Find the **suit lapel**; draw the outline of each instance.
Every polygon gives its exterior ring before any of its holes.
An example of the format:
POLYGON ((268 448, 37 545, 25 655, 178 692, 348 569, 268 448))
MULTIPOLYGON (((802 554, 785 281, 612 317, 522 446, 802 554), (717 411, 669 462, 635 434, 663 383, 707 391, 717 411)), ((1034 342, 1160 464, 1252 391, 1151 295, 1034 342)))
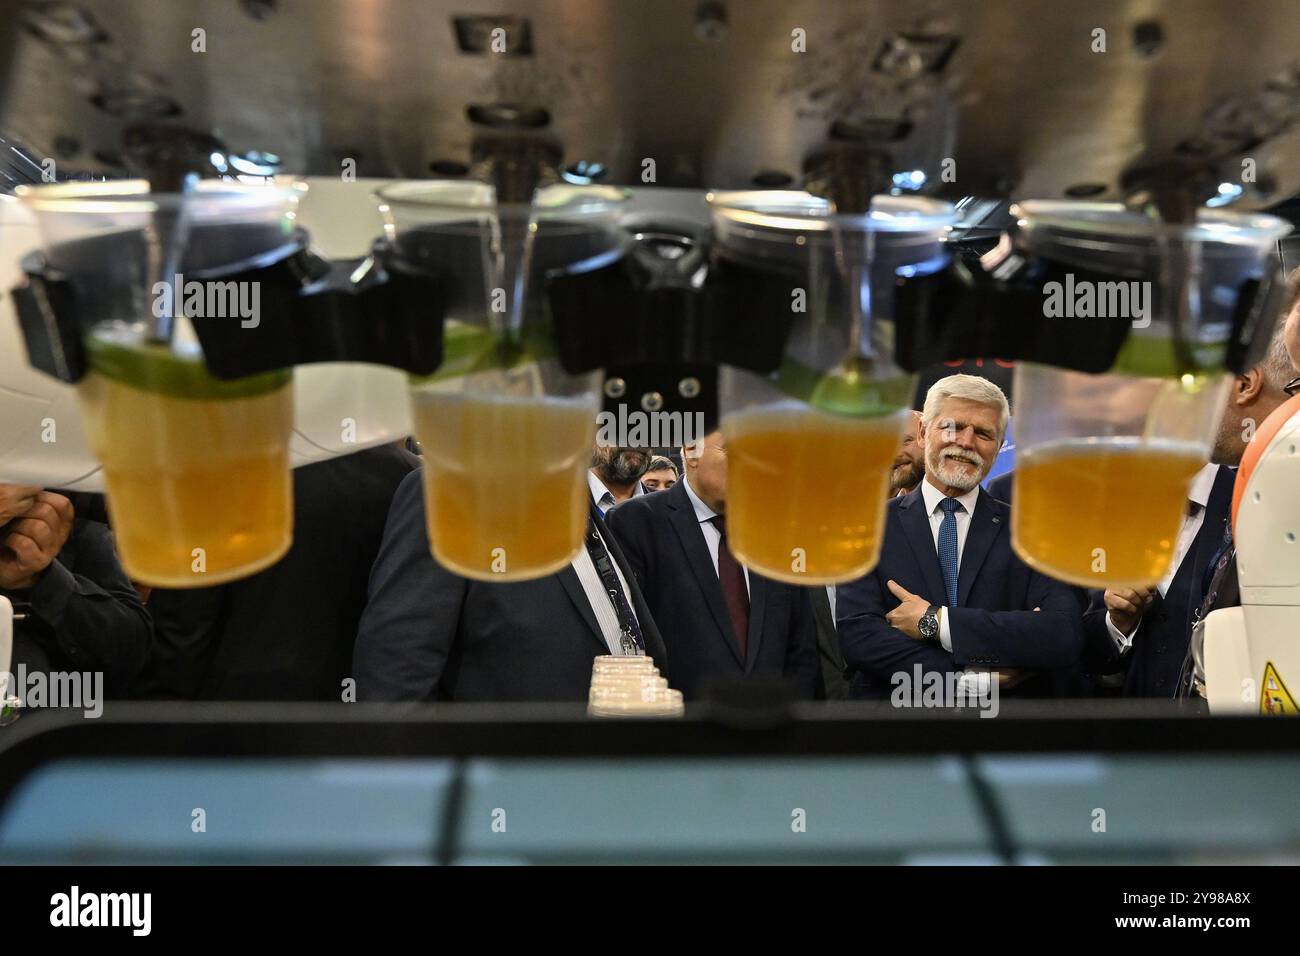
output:
POLYGON ((657 661, 662 672, 667 670, 667 659, 666 650, 659 632, 642 594, 638 580, 630 564, 623 553, 616 537, 604 522, 598 511, 593 505, 592 518, 600 531, 611 557, 621 572, 627 584, 626 596, 634 611, 645 642, 645 653, 657 661))
POLYGON ((914 491, 905 496, 898 510, 898 518, 902 523, 906 537, 922 572, 926 587, 925 597, 933 603, 946 602, 946 594, 937 552, 920 486, 914 491))
POLYGON ((835 621, 831 614, 829 596, 825 586, 813 586, 808 588, 810 600, 818 627, 826 633, 835 633, 835 621))
MULTIPOLYGON (((702 592, 721 637, 738 663, 743 667, 745 662, 740 659, 738 643, 732 629, 720 583, 701 528, 683 481, 679 481, 675 486, 664 494, 671 496, 669 503, 670 521, 685 553, 692 574, 702 592)), ((751 634, 754 601, 751 596, 751 634)))
MULTIPOLYGON (((566 593, 587 625, 590 635, 599 643, 605 654, 609 653, 609 647, 592 608, 591 603, 571 562, 559 571, 557 576, 566 593)), ((598 517, 599 513, 594 504, 589 501, 589 515, 594 518, 598 517)))
POLYGON ((598 642, 605 654, 611 653, 604 637, 585 591, 577 574, 572 565, 568 565, 559 571, 557 576, 566 593, 587 625, 590 636, 598 642))
POLYGON ((558 578, 568 596, 588 627, 589 633, 601 646, 605 653, 609 653, 609 649, 580 580, 574 568, 570 565, 558 571, 558 578))
POLYGON ((845 666, 841 653, 838 647, 836 625, 832 615, 829 597, 825 586, 813 586, 808 588, 810 600, 816 624, 818 645, 821 655, 833 662, 837 670, 843 673, 845 666))
POLYGON ((1006 524, 1005 507, 981 489, 977 498, 974 512, 970 518, 970 524, 961 554, 958 581, 958 606, 966 606, 975 580, 993 544, 1006 524))
POLYGON ((767 580, 752 571, 748 573, 750 604, 747 639, 747 658, 745 662, 745 672, 749 673, 758 657, 764 626, 765 611, 769 597, 780 584, 767 580))
POLYGON ((1235 469, 1221 466, 1218 470, 1208 498, 1202 523, 1179 570, 1180 574, 1185 568, 1191 575, 1188 579, 1189 607, 1187 613, 1199 606, 1204 596, 1201 591, 1204 575, 1211 559, 1222 543, 1231 509, 1231 501, 1236 475, 1235 469))

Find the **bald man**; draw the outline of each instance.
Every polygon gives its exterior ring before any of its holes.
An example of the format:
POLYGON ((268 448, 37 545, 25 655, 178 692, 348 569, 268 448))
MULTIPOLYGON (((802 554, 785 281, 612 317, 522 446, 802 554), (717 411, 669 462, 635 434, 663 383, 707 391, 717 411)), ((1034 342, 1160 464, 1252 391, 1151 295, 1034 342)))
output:
POLYGON ((668 677, 671 686, 680 689, 688 700, 707 697, 711 684, 755 678, 784 679, 798 698, 811 699, 822 694, 815 623, 807 589, 767 579, 741 566, 729 549, 725 522, 728 468, 723 434, 716 431, 683 451, 684 478, 665 492, 635 497, 608 513, 607 521, 628 559, 654 620, 659 623, 669 658, 668 677))

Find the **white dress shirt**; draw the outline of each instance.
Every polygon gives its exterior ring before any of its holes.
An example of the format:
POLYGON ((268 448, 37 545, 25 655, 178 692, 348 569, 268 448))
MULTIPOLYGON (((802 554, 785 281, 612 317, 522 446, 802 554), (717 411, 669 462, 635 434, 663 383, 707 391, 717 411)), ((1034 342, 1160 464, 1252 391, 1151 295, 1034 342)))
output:
MULTIPOLYGON (((595 473, 589 469, 587 473, 589 489, 599 511, 604 516, 607 511, 618 503, 613 495, 595 473)), ((635 484, 632 497, 638 497, 647 493, 639 479, 635 484)))
MULTIPOLYGON (((965 544, 981 487, 977 485, 969 491, 957 497, 963 508, 953 512, 956 525, 958 569, 960 566, 965 544)), ((923 500, 926 508, 937 557, 940 528, 945 515, 939 506, 945 495, 931 483, 928 476, 921 483, 923 500)), ((945 604, 941 615, 939 641, 946 651, 952 653, 952 641, 950 615, 945 604)), ((946 593, 929 598, 932 604, 946 599, 946 593)))
MULTIPOLYGON (((585 540, 571 563, 599 625, 610 654, 620 656, 624 654, 621 639, 622 632, 617 615, 598 572, 587 550, 585 540)), ((611 560, 616 574, 628 603, 633 618, 639 620, 632 605, 631 594, 627 581, 617 563, 611 560)), ((596 484, 605 494, 609 494, 597 480, 596 484)), ((608 544, 601 535, 602 542, 608 551, 608 544)))
MULTIPOLYGON (((716 517, 718 513, 713 510, 698 497, 691 487, 689 480, 683 477, 682 481, 693 507, 711 557, 715 573, 718 574, 719 551, 721 538, 721 533, 712 522, 712 518, 716 517)), ((743 571, 748 595, 750 589, 748 569, 741 565, 743 571)))
MULTIPOLYGON (((1173 560, 1167 573, 1157 587, 1162 598, 1166 593, 1204 522, 1205 510, 1218 473, 1219 465, 1211 463, 1204 466, 1193 479, 1188 494, 1188 502, 1195 506, 1185 510, 1180 529, 1175 545, 1173 560)), ((1128 635, 1124 635, 1114 623, 1108 610, 1105 619, 1107 630, 1121 655, 1126 654, 1131 648, 1140 623, 1128 635)))

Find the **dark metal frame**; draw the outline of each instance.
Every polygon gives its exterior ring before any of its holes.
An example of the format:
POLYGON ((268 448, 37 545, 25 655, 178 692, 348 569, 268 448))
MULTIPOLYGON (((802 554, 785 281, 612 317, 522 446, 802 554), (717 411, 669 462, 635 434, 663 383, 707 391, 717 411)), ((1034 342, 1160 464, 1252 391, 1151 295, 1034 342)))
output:
POLYGON ((86 719, 77 711, 33 711, 0 732, 0 810, 23 777, 55 759, 100 757, 271 758, 309 757, 696 758, 808 757, 1002 753, 1185 753, 1191 756, 1216 752, 1300 753, 1300 721, 1249 716, 1211 717, 1174 703, 1138 701, 1003 701, 996 719, 980 719, 975 711, 896 709, 885 703, 796 704, 787 709, 749 712, 707 704, 691 705, 684 719, 593 719, 574 704, 435 704, 429 705, 166 703, 110 703, 100 719, 86 719))
POLYGON ((51 762, 68 758, 452 758, 455 764, 451 790, 437 825, 438 842, 430 851, 436 863, 455 862, 465 769, 469 758, 594 759, 620 757, 684 759, 862 757, 912 755, 958 755, 989 834, 993 851, 1004 864, 1016 862, 1019 852, 999 797, 980 772, 976 754, 1177 753, 1192 758, 1207 754, 1261 752, 1293 755, 1300 752, 1300 721, 1243 716, 1212 718, 1184 703, 1157 701, 1011 701, 1003 702, 997 719, 981 719, 975 711, 897 709, 884 702, 797 704, 760 710, 739 710, 714 703, 692 705, 684 719, 589 719, 577 704, 458 704, 408 705, 232 703, 111 703, 101 718, 87 720, 77 711, 30 712, 0 732, 0 816, 23 778, 51 762))

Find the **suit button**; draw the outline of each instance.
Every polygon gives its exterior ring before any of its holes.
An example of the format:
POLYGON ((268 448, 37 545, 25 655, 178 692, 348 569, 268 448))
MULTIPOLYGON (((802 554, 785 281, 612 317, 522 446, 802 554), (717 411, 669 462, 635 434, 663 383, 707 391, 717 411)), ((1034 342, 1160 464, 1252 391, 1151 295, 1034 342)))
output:
POLYGON ((1163 687, 1166 682, 1162 679, 1158 679, 1154 682, 1156 687, 1163 687))
POLYGON ((1158 645, 1156 649, 1158 653, 1164 653, 1166 649, 1166 645, 1162 644, 1158 645))

